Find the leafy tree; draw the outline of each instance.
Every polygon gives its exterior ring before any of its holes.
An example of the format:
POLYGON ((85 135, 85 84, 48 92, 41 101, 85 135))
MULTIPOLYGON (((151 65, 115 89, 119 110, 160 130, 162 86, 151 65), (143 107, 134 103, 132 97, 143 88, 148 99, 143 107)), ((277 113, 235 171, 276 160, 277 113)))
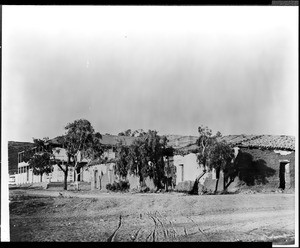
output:
MULTIPOLYGON (((203 173, 198 176, 195 181, 194 187, 192 191, 194 191, 191 193, 195 193, 198 192, 198 186, 200 178, 206 173, 206 169, 211 169, 215 166, 219 171, 219 165, 214 165, 215 162, 218 157, 218 151, 224 151, 217 145, 218 143, 218 139, 223 135, 218 131, 214 136, 213 134, 211 129, 210 129, 206 126, 201 125, 198 129, 199 137, 196 142, 199 148, 199 152, 197 156, 197 160, 199 164, 199 165, 203 167, 203 173)), ((222 158, 226 158, 225 154, 219 154, 222 158)), ((217 188, 218 181, 217 179, 216 188, 217 188)), ((217 162, 219 163, 219 159, 217 162)))
POLYGON ((202 165, 205 172, 209 161, 211 150, 211 149, 216 142, 218 136, 219 137, 221 135, 219 131, 216 135, 212 135, 212 130, 207 127, 201 126, 198 128, 199 136, 199 137, 196 142, 199 147, 199 152, 197 158, 199 165, 202 165))
POLYGON ((66 150, 68 157, 68 162, 66 168, 61 168, 65 174, 65 190, 66 188, 66 178, 68 171, 68 166, 70 165, 74 167, 75 175, 75 184, 78 190, 78 176, 82 173, 77 173, 77 169, 83 166, 81 162, 84 157, 89 164, 93 159, 98 158, 103 154, 103 148, 100 141, 102 136, 99 132, 95 132, 94 129, 89 121, 84 119, 80 119, 76 120, 72 123, 67 124, 65 128, 66 132, 63 142, 63 146, 66 150))
POLYGON ((120 146, 117 155, 118 162, 116 164, 116 170, 119 174, 124 176, 128 174, 125 172, 128 172, 139 177, 141 185, 143 183, 145 178, 149 177, 153 179, 154 183, 158 188, 162 188, 162 182, 164 178, 165 173, 165 169, 164 156, 167 156, 169 152, 167 145, 167 138, 164 136, 159 136, 156 131, 149 130, 149 131, 135 140, 132 145, 127 148, 120 146))
POLYGON ((52 172, 53 168, 53 164, 57 163, 56 162, 52 152, 52 147, 48 144, 49 138, 44 138, 42 139, 33 139, 34 144, 34 148, 26 148, 24 152, 24 162, 28 163, 29 167, 33 169, 33 174, 36 175, 40 175, 42 182, 42 177, 44 173, 48 174, 52 172))
POLYGON ((145 135, 147 133, 142 129, 138 129, 134 131, 133 131, 130 129, 127 130, 119 133, 118 136, 126 136, 137 137, 141 137, 145 135))
POLYGON ((128 173, 129 167, 128 159, 129 151, 129 147, 124 145, 121 140, 117 143, 116 152, 116 157, 117 159, 115 165, 115 173, 120 176, 124 178, 126 178, 128 173))
POLYGON ((220 141, 222 142, 216 142, 212 148, 211 147, 210 160, 209 167, 210 169, 214 168, 216 171, 216 179, 217 177, 215 192, 217 191, 219 179, 220 171, 222 171, 224 176, 223 177, 223 190, 225 191, 228 187, 232 181, 232 178, 230 178, 230 182, 226 185, 226 182, 228 178, 225 175, 225 173, 230 172, 232 166, 231 162, 234 157, 234 154, 232 149, 231 146, 224 141, 220 141))
POLYGON ((125 132, 121 132, 117 135, 120 136, 131 136, 132 132, 131 133, 131 129, 129 129, 127 130, 123 131, 125 132))
POLYGON ((133 132, 132 132, 131 136, 134 137, 141 137, 145 135, 147 133, 142 129, 138 129, 136 130, 133 132))

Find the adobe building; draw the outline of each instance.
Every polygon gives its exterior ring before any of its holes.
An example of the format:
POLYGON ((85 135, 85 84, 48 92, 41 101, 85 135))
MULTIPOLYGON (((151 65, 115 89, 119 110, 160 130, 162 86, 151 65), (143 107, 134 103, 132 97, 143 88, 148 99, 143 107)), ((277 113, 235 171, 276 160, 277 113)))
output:
MULTIPOLYGON (((254 186, 263 188, 269 190, 275 190, 279 188, 286 190, 294 190, 295 186, 295 137, 280 135, 229 135, 221 138, 233 147, 235 151, 234 166, 237 170, 233 181, 228 188, 228 191, 235 191, 239 189, 241 185, 254 186)), ((190 143, 176 149, 176 153, 174 157, 174 162, 177 172, 177 189, 180 191, 190 191, 197 177, 203 174, 199 182, 206 190, 211 191, 215 190, 217 178, 215 170, 203 173, 204 169, 197 163, 197 156, 198 148, 195 143, 190 143)), ((223 191, 223 174, 221 171, 217 191, 223 191)))
MULTIPOLYGON (((228 191, 236 191, 241 185, 254 186, 260 186, 272 190, 280 188, 284 190, 293 190, 295 187, 295 137, 290 136, 260 135, 230 135, 220 138, 232 146, 235 150, 234 166, 237 170, 233 181, 228 188, 228 191)), ((188 191, 192 188, 196 178, 202 174, 199 183, 209 191, 214 191, 217 179, 216 171, 207 171, 203 173, 204 168, 198 164, 197 159, 198 146, 196 144, 197 136, 180 136, 172 135, 167 137, 170 140, 169 145, 175 147, 175 153, 173 157, 170 157, 165 161, 174 166, 176 176, 172 180, 178 191, 188 191)), ((87 162, 84 158, 80 158, 83 166, 79 167, 77 173, 80 173, 77 178, 79 182, 85 182, 90 183, 91 190, 106 190, 106 185, 120 179, 114 172, 116 145, 120 140, 126 145, 131 145, 135 137, 108 135, 103 135, 101 143, 105 146, 105 150, 101 159, 93 161, 88 168, 84 166, 87 162)), ((22 151, 18 155, 18 174, 16 174, 16 184, 47 182, 63 182, 64 177, 63 171, 55 164, 53 168, 53 172, 48 175, 44 174, 43 177, 33 175, 32 169, 22 160, 22 151)), ((57 139, 52 139, 53 153, 57 159, 63 163, 67 161, 67 156, 63 148, 61 148, 57 139)), ((138 189, 140 186, 139 178, 128 174, 128 178, 131 189, 138 189)), ((155 189, 153 180, 146 178, 143 183, 146 188, 155 189)), ((75 173, 72 167, 69 167, 68 182, 75 182, 75 173)), ((223 174, 220 173, 219 181, 217 191, 223 191, 223 174)))

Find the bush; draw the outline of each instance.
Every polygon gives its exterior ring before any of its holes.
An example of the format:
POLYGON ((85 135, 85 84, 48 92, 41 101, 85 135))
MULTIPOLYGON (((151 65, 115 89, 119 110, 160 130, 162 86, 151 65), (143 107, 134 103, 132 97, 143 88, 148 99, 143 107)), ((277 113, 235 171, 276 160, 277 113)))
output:
POLYGON ((116 181, 112 184, 110 184, 110 183, 106 185, 106 189, 108 190, 117 192, 118 191, 127 191, 129 189, 130 185, 128 181, 122 181, 116 182, 116 181))
POLYGON ((145 193, 150 191, 150 188, 146 186, 145 187, 141 187, 140 191, 141 193, 145 193))
POLYGON ((108 183, 106 186, 107 191, 108 190, 112 190, 112 184, 108 183))

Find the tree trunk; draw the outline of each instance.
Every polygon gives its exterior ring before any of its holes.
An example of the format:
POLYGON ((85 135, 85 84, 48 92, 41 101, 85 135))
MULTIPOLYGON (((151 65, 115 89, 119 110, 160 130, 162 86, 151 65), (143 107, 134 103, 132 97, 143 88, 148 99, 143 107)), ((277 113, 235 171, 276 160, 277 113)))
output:
POLYGON ((78 165, 77 158, 73 158, 75 159, 75 164, 74 168, 75 178, 74 182, 75 186, 75 190, 77 190, 78 192, 79 188, 78 181, 78 176, 77 169, 78 165))
POLYGON ((99 190, 103 189, 102 188, 102 184, 101 180, 102 178, 101 173, 100 171, 99 182, 99 190))
POLYGON ((234 180, 235 179, 230 179, 230 180, 226 186, 225 185, 225 189, 226 191, 229 186, 234 180))
POLYGON ((217 192, 219 179, 217 177, 216 185, 214 193, 216 193, 217 192))
POLYGON ((227 190, 226 189, 226 181, 228 180, 225 180, 225 174, 223 171, 223 191, 227 190))
POLYGON ((168 192, 168 182, 169 178, 167 177, 165 177, 165 191, 168 192))
POLYGON ((79 190, 78 177, 77 169, 76 166, 74 170, 75 174, 75 183, 74 181, 75 186, 75 190, 79 191, 77 190, 79 190))
POLYGON ((220 169, 216 169, 216 179, 217 177, 216 185, 214 193, 216 193, 218 189, 218 186, 220 174, 220 169))
POLYGON ((40 174, 40 182, 42 182, 42 178, 43 174, 40 174))
POLYGON ((193 187, 190 193, 193 194, 198 194, 198 186, 199 182, 198 178, 197 178, 194 183, 193 187))
POLYGON ((68 171, 67 168, 64 172, 64 190, 67 190, 67 179, 68 175, 68 171))
POLYGON ((206 174, 206 170, 203 170, 202 174, 201 174, 195 179, 195 183, 194 183, 192 191, 189 193, 194 194, 199 194, 198 190, 199 188, 199 182, 202 177, 206 174))

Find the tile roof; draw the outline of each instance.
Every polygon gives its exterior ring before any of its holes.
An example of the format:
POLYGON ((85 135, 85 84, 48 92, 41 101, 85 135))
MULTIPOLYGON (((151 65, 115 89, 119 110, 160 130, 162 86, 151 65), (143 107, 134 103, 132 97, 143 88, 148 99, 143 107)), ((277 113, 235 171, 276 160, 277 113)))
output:
MULTIPOLYGON (((241 134, 243 135, 229 135, 221 137, 219 140, 225 141, 230 144, 236 146, 242 147, 257 148, 273 149, 286 150, 295 150, 295 136, 277 135, 247 135, 241 134)), ((196 143, 197 137, 193 136, 192 140, 189 138, 190 142, 188 142, 182 138, 178 138, 178 142, 177 146, 174 146, 177 154, 187 154, 193 152, 197 152, 197 147, 196 143), (181 140, 184 140, 184 142, 180 143, 181 140)), ((176 144, 176 140, 174 138, 171 143, 176 144)))
POLYGON ((236 144, 243 147, 258 148, 274 149, 287 150, 295 150, 295 137, 291 136, 281 135, 260 135, 258 136, 252 137, 246 140, 243 140, 239 143, 236 144))

